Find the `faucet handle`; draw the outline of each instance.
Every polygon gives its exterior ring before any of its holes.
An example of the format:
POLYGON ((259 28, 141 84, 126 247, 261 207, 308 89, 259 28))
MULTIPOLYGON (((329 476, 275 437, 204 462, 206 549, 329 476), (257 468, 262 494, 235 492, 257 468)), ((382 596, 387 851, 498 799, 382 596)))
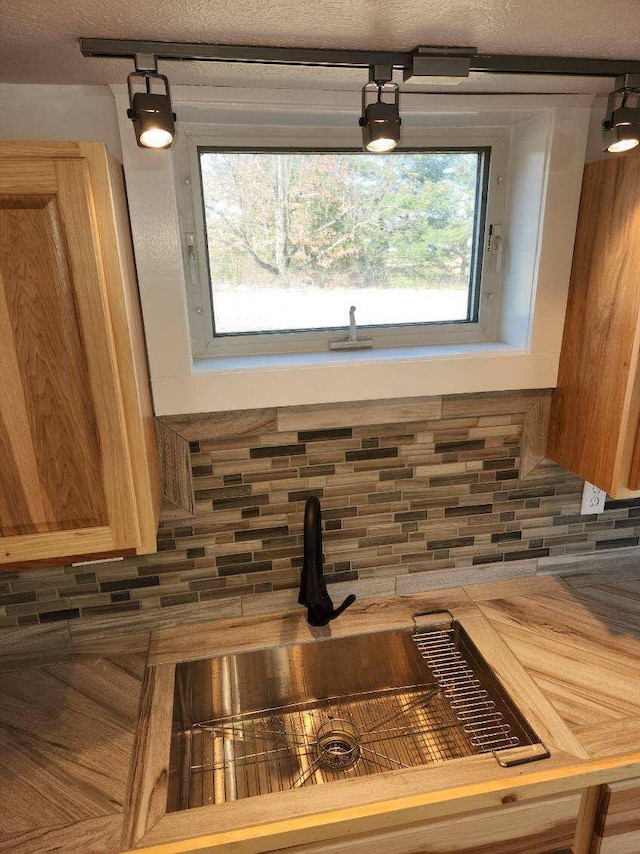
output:
POLYGON ((357 600, 355 594, 349 594, 338 608, 334 609, 330 615, 328 619, 333 620, 339 616, 349 607, 357 600))
POLYGON ((331 621, 335 619, 347 609, 352 604, 356 601, 356 597, 353 593, 349 595, 338 608, 334 609, 331 599, 326 592, 326 587, 322 605, 308 607, 308 623, 313 626, 320 627, 325 626, 331 621))

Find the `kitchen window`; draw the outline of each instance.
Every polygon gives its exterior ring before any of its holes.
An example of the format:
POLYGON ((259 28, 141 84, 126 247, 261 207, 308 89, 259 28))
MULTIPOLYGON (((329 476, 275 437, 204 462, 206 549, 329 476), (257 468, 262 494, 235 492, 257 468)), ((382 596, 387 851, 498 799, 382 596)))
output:
POLYGON ((192 142, 190 187, 193 219, 184 236, 194 357, 328 351, 331 342, 347 338, 350 307, 355 305, 359 339, 368 338, 374 348, 495 340, 498 275, 495 264, 484 263, 490 227, 490 180, 493 166, 491 145, 401 148, 392 154, 376 155, 354 150, 310 150, 279 147, 257 148, 204 145, 192 142))
POLYGON ((360 155, 363 137, 353 115, 360 109, 357 91, 189 87, 174 92, 179 121, 172 150, 153 153, 138 147, 127 118, 128 94, 125 86, 115 88, 128 193, 156 414, 197 413, 530 388, 555 386, 592 100, 586 95, 476 95, 403 93, 402 140, 397 154, 383 155, 381 161, 407 154, 460 151, 485 152, 488 176, 483 235, 478 234, 479 289, 477 320, 362 328, 364 304, 356 300, 359 334, 375 339, 372 350, 329 351, 329 339, 346 338, 348 305, 339 305, 341 329, 304 332, 262 332, 214 335, 213 296, 209 271, 200 163, 201 152, 328 153, 360 155))

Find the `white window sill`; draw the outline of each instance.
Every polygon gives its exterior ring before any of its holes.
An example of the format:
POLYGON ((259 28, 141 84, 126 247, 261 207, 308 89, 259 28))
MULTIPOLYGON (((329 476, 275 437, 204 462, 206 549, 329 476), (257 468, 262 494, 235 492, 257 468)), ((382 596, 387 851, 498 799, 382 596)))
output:
POLYGON ((523 355, 525 351, 506 344, 493 342, 468 344, 375 348, 361 350, 231 356, 218 356, 194 360, 192 375, 215 374, 237 371, 260 371, 298 369, 317 367, 341 367, 352 364, 363 365, 373 365, 382 363, 393 364, 457 358, 469 358, 479 355, 488 356, 523 355))
POLYGON ((188 379, 183 376, 154 377, 152 381, 156 413, 160 415, 372 400, 516 389, 552 387, 556 384, 559 354, 532 353, 504 344, 475 344, 414 348, 395 348, 344 353, 321 353, 219 358, 200 360, 193 365, 188 379))

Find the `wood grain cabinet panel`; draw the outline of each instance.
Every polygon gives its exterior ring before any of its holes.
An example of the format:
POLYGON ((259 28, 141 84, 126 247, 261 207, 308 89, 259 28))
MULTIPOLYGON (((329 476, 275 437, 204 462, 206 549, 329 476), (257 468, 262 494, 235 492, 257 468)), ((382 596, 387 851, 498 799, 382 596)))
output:
POLYGON ((557 387, 553 395, 547 453, 551 459, 617 498, 640 493, 640 446, 636 451, 640 410, 640 375, 638 369, 640 338, 640 156, 630 155, 587 164, 584 175, 557 387))
POLYGON ((590 854, 638 854, 640 850, 640 778, 603 785, 596 814, 595 830, 590 854))
POLYGON ((139 309, 121 171, 99 143, 25 144, 23 156, 19 143, 0 144, 0 565, 5 567, 103 554, 154 552, 159 503, 159 481, 153 417, 139 309))
POLYGON ((104 525, 108 522, 100 474, 100 452, 94 412, 86 393, 89 383, 88 365, 81 344, 81 336, 59 209, 55 195, 0 196, 0 342, 0 367, 3 389, 0 399, 0 529, 3 536, 104 525))
POLYGON ((346 839, 286 849, 287 854, 303 851, 307 854, 378 854, 451 854, 458 852, 466 854, 559 854, 569 854, 574 840, 581 795, 577 793, 521 804, 508 804, 498 808, 465 814, 441 821, 427 822, 400 828, 384 833, 363 834, 346 839))

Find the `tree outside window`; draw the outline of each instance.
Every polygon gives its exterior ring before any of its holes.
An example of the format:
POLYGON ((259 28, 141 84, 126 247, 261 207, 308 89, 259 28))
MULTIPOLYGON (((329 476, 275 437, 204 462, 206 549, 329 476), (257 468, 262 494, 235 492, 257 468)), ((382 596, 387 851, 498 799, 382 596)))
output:
POLYGON ((380 156, 355 153, 304 153, 200 151, 200 161, 216 334, 331 328, 345 326, 349 304, 357 304, 359 325, 380 325, 471 320, 469 295, 476 272, 476 237, 483 154, 477 151, 424 151, 380 156))

